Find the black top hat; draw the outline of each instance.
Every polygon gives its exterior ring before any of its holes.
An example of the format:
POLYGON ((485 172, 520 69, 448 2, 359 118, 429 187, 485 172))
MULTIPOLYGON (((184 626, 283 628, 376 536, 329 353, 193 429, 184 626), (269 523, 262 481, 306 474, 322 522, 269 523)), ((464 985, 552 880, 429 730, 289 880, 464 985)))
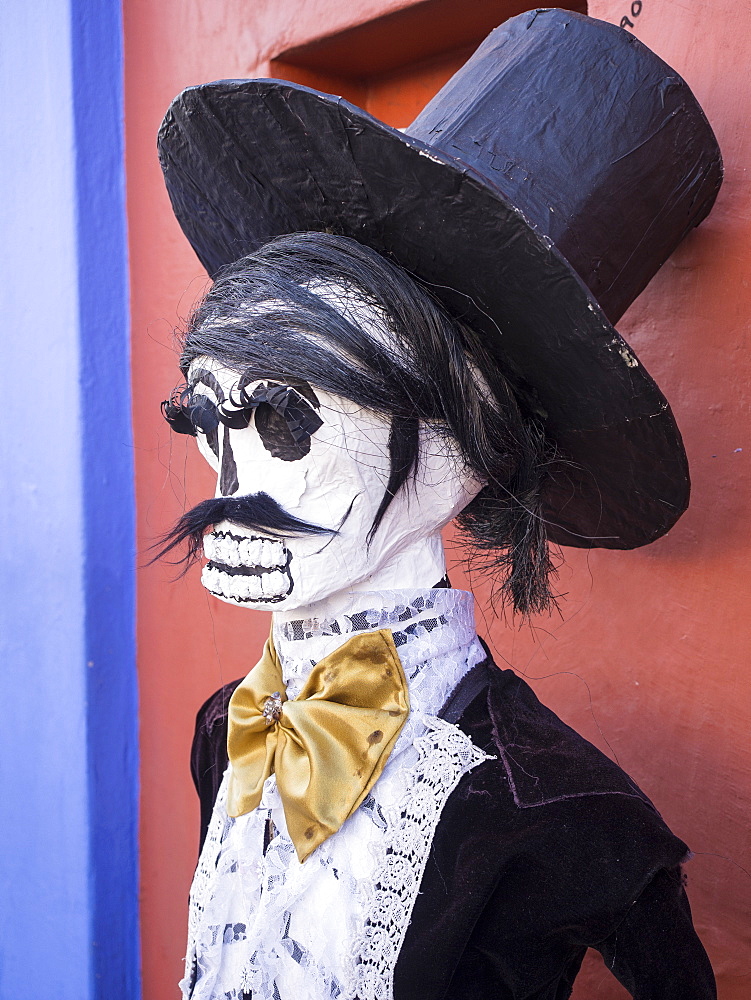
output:
POLYGON ((278 80, 222 81, 188 89, 173 101, 159 133, 159 153, 174 212, 209 275, 278 235, 298 231, 327 231, 349 236, 389 255, 429 285, 451 311, 478 330, 531 414, 541 420, 560 454, 545 497, 551 539, 567 545, 632 548, 665 534, 688 505, 689 483, 685 451, 667 400, 613 325, 689 230, 703 220, 713 203, 723 177, 720 150, 705 116, 684 80, 646 47, 620 28, 569 11, 530 10, 497 28, 403 134, 342 99, 278 80))

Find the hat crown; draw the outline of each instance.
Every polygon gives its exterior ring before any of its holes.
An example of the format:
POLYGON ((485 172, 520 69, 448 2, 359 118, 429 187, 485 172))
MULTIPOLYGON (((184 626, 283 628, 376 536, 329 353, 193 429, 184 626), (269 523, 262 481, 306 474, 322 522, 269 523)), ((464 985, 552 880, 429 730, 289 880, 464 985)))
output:
POLYGON ((703 111, 683 79, 630 33, 610 24, 567 11, 550 9, 523 13, 497 28, 418 116, 406 133, 466 165, 518 209, 538 232, 548 237, 589 288, 612 323, 618 320, 691 228, 699 224, 713 205, 723 174, 719 147, 703 111))

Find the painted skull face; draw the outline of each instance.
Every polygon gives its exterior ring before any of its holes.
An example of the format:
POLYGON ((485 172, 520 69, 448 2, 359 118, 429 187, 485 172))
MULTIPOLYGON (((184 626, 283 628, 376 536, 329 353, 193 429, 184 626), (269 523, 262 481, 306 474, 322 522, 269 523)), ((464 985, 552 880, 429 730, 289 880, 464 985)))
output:
POLYGON ((439 530, 465 507, 482 486, 467 470, 452 439, 425 426, 421 431, 417 476, 397 492, 376 532, 368 538, 390 476, 390 421, 384 416, 300 381, 250 379, 206 356, 193 361, 188 376, 188 391, 199 448, 217 474, 217 497, 247 498, 248 505, 270 503, 291 522, 295 519, 326 529, 314 535, 285 530, 251 531, 229 520, 220 520, 204 538, 205 564, 201 581, 213 595, 225 601, 258 609, 295 610, 347 591, 432 586, 446 572, 439 530))

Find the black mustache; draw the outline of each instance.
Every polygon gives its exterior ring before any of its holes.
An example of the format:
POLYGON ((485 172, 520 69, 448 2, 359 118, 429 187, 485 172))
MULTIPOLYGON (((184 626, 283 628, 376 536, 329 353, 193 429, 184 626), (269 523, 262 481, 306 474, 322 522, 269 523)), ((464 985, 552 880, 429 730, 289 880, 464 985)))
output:
POLYGON ((150 562, 163 558, 183 543, 187 543, 185 554, 172 565, 182 565, 185 572, 201 556, 203 537, 207 529, 224 520, 228 520, 242 527, 272 535, 338 535, 337 529, 326 528, 301 520, 284 510, 276 500, 263 491, 253 495, 211 498, 201 502, 181 516, 172 529, 157 542, 158 550, 150 562))

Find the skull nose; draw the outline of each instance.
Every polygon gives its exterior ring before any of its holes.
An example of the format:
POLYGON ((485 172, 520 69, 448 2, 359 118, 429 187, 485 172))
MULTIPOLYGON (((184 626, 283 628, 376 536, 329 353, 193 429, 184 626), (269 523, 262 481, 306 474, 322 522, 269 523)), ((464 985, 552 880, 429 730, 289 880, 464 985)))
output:
POLYGON ((239 484, 235 459, 231 448, 229 428, 225 424, 223 435, 221 468, 220 469, 219 488, 221 496, 232 496, 239 490, 239 484))

